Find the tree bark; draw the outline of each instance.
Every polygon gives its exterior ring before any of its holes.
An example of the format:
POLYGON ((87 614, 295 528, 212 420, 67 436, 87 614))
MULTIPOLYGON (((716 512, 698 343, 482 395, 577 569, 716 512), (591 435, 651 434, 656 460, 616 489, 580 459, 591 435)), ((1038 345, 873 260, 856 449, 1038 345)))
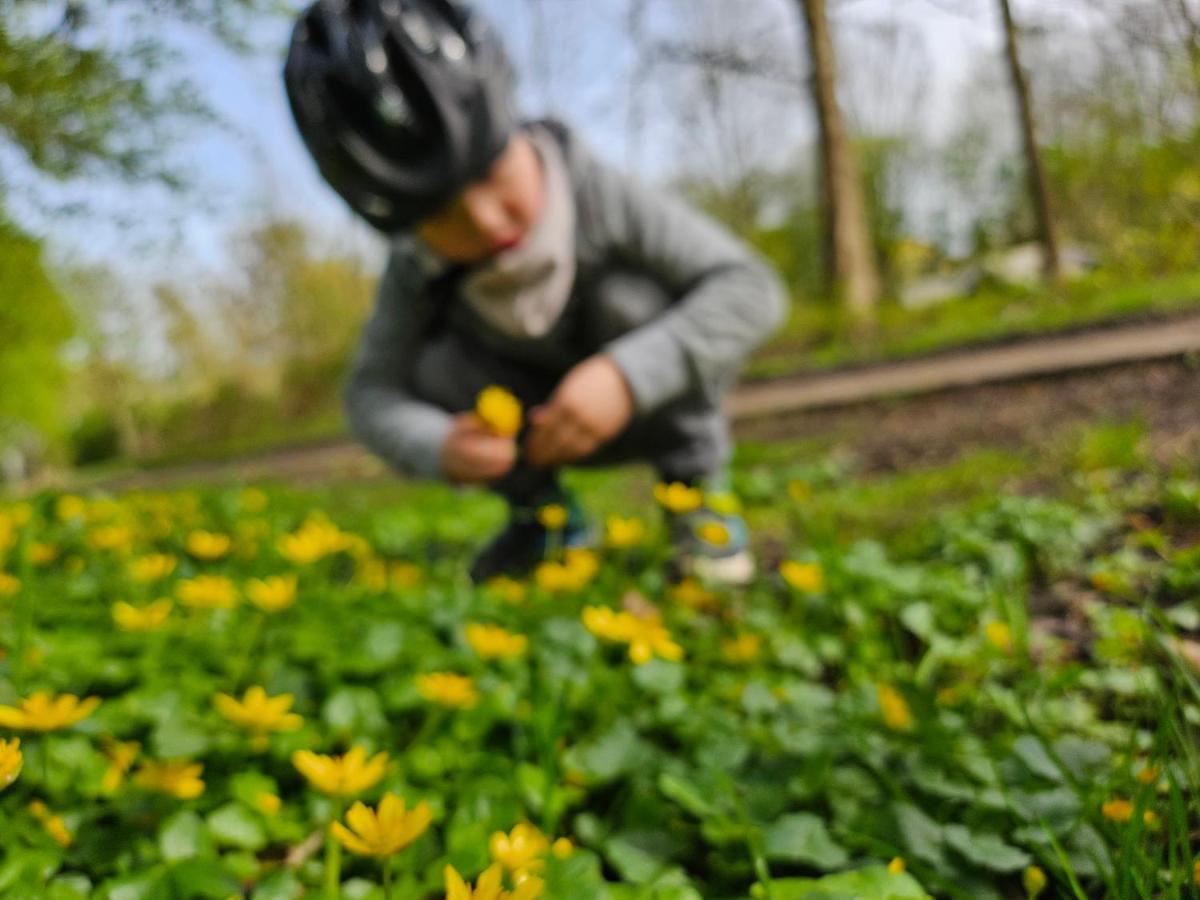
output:
POLYGON ((1004 24, 1007 59, 1019 112, 1029 188, 1034 205, 1039 239, 1043 247, 1045 275, 1051 282, 1058 282, 1063 275, 1056 220, 1047 178, 1037 137, 1036 123, 1028 79, 1020 60, 1018 31, 1009 0, 998 0, 1004 24))
POLYGON ((820 151, 820 190, 824 223, 826 275, 833 293, 855 318, 866 321, 873 320, 882 288, 870 232, 862 183, 854 148, 846 133, 842 112, 837 98, 835 54, 826 13, 826 0, 799 0, 808 41, 812 70, 810 85, 818 120, 820 151))

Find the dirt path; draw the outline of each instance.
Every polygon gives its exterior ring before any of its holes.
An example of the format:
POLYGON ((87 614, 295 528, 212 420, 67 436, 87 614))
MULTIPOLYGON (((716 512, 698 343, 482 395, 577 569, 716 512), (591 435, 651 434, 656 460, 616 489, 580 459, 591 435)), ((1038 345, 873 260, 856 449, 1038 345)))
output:
MULTIPOLYGON (((1192 362, 1200 350, 1200 315, 1165 322, 1121 327, 824 374, 794 377, 745 385, 730 396, 729 409, 740 438, 756 440, 819 438, 823 443, 851 451, 870 469, 894 469, 940 462, 974 446, 1025 446, 1058 429, 1081 422, 1141 420, 1155 437, 1155 448, 1166 456, 1200 452, 1200 370, 1192 362)), ((351 441, 335 441, 266 451, 230 461, 197 463, 133 473, 88 484, 104 490, 153 489, 199 482, 271 479, 298 483, 367 479, 386 475, 386 467, 351 441)))

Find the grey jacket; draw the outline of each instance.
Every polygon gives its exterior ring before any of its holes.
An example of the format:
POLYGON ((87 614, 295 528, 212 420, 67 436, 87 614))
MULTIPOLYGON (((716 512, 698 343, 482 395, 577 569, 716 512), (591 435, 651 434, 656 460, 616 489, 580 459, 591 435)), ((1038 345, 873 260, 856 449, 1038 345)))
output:
POLYGON ((651 188, 599 162, 565 127, 553 121, 529 125, 549 129, 561 145, 573 188, 576 211, 577 282, 559 323, 536 345, 499 334, 457 302, 450 311, 439 310, 424 260, 411 242, 401 241, 394 246, 345 388, 344 399, 350 427, 359 440, 400 472, 435 478, 440 472, 440 450, 452 423, 450 413, 417 397, 412 390, 413 369, 421 341, 436 327, 460 327, 499 353, 562 373, 592 352, 577 338, 580 327, 587 328, 588 284, 612 269, 629 269, 643 273, 658 283, 674 300, 662 315, 599 346, 615 362, 629 383, 639 416, 693 391, 711 397, 715 404, 734 379, 745 357, 780 325, 786 310, 785 293, 777 277, 750 249, 717 224, 673 196, 651 188))

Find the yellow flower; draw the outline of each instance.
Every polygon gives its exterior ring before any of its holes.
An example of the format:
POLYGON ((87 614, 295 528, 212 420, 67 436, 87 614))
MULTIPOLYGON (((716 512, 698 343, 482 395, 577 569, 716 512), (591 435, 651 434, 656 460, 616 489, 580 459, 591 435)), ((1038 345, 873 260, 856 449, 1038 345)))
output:
POLYGON ((141 746, 139 742, 131 741, 129 742, 113 742, 105 750, 105 754, 108 758, 110 763, 103 777, 101 784, 102 791, 106 793, 113 793, 119 788, 140 752, 141 746))
POLYGON ((551 852, 557 859, 564 859, 570 856, 574 851, 575 847, 571 840, 566 837, 560 837, 554 841, 551 847, 551 852))
POLYGON ((45 692, 37 692, 20 702, 19 707, 0 706, 0 726, 16 730, 48 732, 70 727, 88 717, 100 704, 99 697, 90 697, 81 701, 75 695, 67 694, 52 696, 45 692))
POLYGON ((254 796, 254 806, 263 814, 269 816, 273 816, 277 814, 281 808, 282 804, 281 798, 277 795, 268 791, 261 791, 254 796))
POLYGON ((55 545, 43 542, 35 542, 30 549, 30 560, 32 564, 39 567, 48 565, 52 563, 58 558, 60 551, 55 545))
POLYGON ((63 847, 67 847, 72 844, 73 838, 66 826, 62 817, 51 812, 41 800, 30 801, 28 808, 30 812, 42 825, 44 829, 56 843, 63 847))
POLYGON ((590 579, 592 573, 581 567, 574 568, 565 562, 549 561, 544 561, 537 566, 534 571, 534 582, 543 590, 554 593, 561 592, 573 592, 581 590, 590 579))
POLYGON ((525 599, 526 585, 522 582, 507 576, 497 576, 492 578, 485 583, 485 588, 509 603, 519 603, 525 599))
POLYGON ((583 625, 594 635, 609 641, 629 644, 629 658, 638 665, 644 664, 656 655, 668 660, 677 661, 683 657, 683 649, 672 640, 670 633, 661 623, 661 617, 656 614, 638 617, 626 612, 616 612, 606 607, 586 607, 582 614, 583 625))
POLYGON ((116 602, 112 608, 112 618, 117 627, 128 632, 150 632, 158 629, 166 622, 173 608, 173 602, 168 599, 160 599, 140 608, 123 601, 116 602))
POLYGON ((906 870, 906 863, 902 857, 896 856, 888 864, 887 869, 890 874, 903 874, 906 870))
POLYGON ((412 588, 421 583, 424 577, 421 567, 414 563, 405 561, 398 561, 391 565, 389 571, 389 578, 392 589, 401 590, 412 588))
POLYGON ((231 538, 224 534, 210 532, 202 530, 198 530, 190 533, 187 538, 186 545, 188 553, 197 559, 205 561, 213 561, 221 558, 228 554, 231 546, 231 538))
POLYGON ((794 561, 786 561, 779 566, 780 573, 786 582, 795 589, 807 593, 819 593, 823 591, 825 584, 824 573, 820 565, 816 563, 802 563, 794 561))
POLYGON ((1139 783, 1144 785, 1151 784, 1157 781, 1161 774, 1161 767, 1156 765, 1147 764, 1142 767, 1136 776, 1139 783))
POLYGON ((723 523, 716 521, 707 521, 696 527, 695 532, 697 538, 706 543, 716 546, 725 546, 730 542, 731 538, 728 528, 723 523))
POLYGON ((296 532, 281 536, 277 542, 277 548, 281 556, 294 564, 305 565, 316 562, 332 554, 347 549, 353 542, 350 537, 328 521, 320 518, 310 518, 296 532))
POLYGON ((404 800, 393 793, 386 793, 374 811, 361 802, 355 802, 346 815, 347 827, 340 822, 333 822, 330 829, 346 849, 353 853, 366 856, 389 857, 403 850, 426 831, 432 819, 432 810, 427 802, 422 801, 410 811, 406 811, 404 800))
POLYGON ((529 876, 524 879, 510 892, 502 889, 502 868, 498 863, 491 866, 480 875, 474 890, 451 865, 446 865, 444 872, 447 893, 446 900, 537 900, 541 895, 545 884, 536 876, 529 876))
POLYGON ((56 515, 59 520, 64 522, 83 518, 87 510, 86 502, 81 497, 70 495, 64 495, 57 500, 56 507, 56 515))
POLYGON ((511 633, 498 626, 475 623, 466 626, 465 635, 468 642, 478 655, 486 659, 494 659, 511 658, 523 655, 527 650, 528 640, 524 635, 511 633))
POLYGON ((418 693, 427 700, 449 708, 467 709, 477 704, 479 697, 472 678, 448 672, 436 672, 417 676, 416 682, 418 693))
POLYGON ((297 593, 297 579, 295 575, 275 576, 260 579, 251 579, 244 588, 247 599, 255 606, 265 612, 274 613, 290 607, 295 601, 297 593))
POLYGON ((569 512, 566 507, 558 504, 550 504, 537 509, 537 517, 540 524, 549 531, 561 531, 567 523, 569 518, 569 512))
POLYGON ((1106 819, 1118 822, 1127 822, 1131 820, 1134 809, 1134 804, 1125 799, 1119 798, 1115 798, 1105 802, 1102 806, 1102 813, 1106 819))
POLYGON ((609 546, 620 549, 636 546, 644 541, 646 534, 646 527, 643 521, 637 517, 625 518, 613 515, 608 517, 606 524, 606 541, 609 546))
POLYGON ((234 607, 238 601, 236 589, 232 581, 228 577, 212 575, 200 575, 193 578, 180 581, 176 586, 177 596, 184 605, 200 609, 226 609, 234 607))
POLYGON ((125 525, 108 525, 96 528, 88 534, 87 541, 92 548, 101 551, 109 551, 126 552, 132 548, 134 537, 132 530, 125 525))
POLYGON ((744 633, 733 639, 727 639, 722 642, 722 654, 727 661, 734 664, 745 664, 754 662, 758 659, 761 647, 761 638, 754 634, 744 633))
POLYGON ((715 593, 707 589, 696 579, 689 578, 682 581, 672 588, 671 595, 673 599, 684 606, 693 609, 710 609, 717 605, 718 598, 715 593))
POLYGON ((355 746, 343 756, 331 756, 318 754, 307 750, 296 751, 292 756, 293 766, 318 790, 331 796, 353 796, 367 790, 384 777, 389 756, 383 751, 368 760, 365 749, 360 746, 355 746))
POLYGON ((23 763, 23 755, 20 749, 20 738, 15 738, 11 740, 0 740, 0 790, 7 788, 16 780, 21 771, 23 763))
POLYGON ((146 789, 170 795, 180 799, 188 800, 198 798, 205 791, 205 783, 200 777, 203 771, 203 764, 181 760, 167 762, 145 761, 132 778, 134 783, 146 789))
POLYGON ((549 851, 550 845, 546 837, 534 826, 526 822, 520 822, 507 834, 499 830, 491 835, 488 847, 491 858, 517 877, 534 870, 540 869, 544 864, 543 856, 549 851))
POLYGON ((141 583, 149 583, 162 580, 174 572, 177 562, 175 557, 167 554, 152 554, 133 560, 129 565, 130 573, 134 580, 141 583))
POLYGON ((269 732, 297 731, 303 724, 303 717, 289 711, 294 701, 293 694, 284 694, 270 698, 261 686, 252 686, 246 690, 241 701, 227 694, 219 693, 214 697, 213 703, 218 712, 231 723, 255 735, 265 736, 269 732))
POLYGON ((20 580, 14 576, 8 573, 0 572, 0 598, 11 597, 19 592, 21 585, 20 580))
POLYGON ((882 683, 876 685, 877 697, 885 724, 892 730, 905 731, 912 729, 914 721, 911 711, 906 701, 900 692, 890 685, 882 683))
POLYGON ((985 634, 989 643, 998 650, 1009 655, 1013 649, 1013 638, 1010 626, 1004 622, 994 620, 988 622, 985 627, 985 634))
POLYGON ((1045 889, 1047 882, 1047 878, 1043 870, 1037 866, 1029 866, 1024 870, 1023 877, 1023 884, 1028 900, 1034 900, 1045 889))
POLYGON ((486 428, 498 437, 514 437, 522 426, 523 410, 521 403, 510 391, 498 386, 491 386, 484 389, 477 397, 475 412, 486 428))
POLYGON ((661 483, 655 485, 654 496, 657 502, 671 513, 678 514, 686 514, 698 510, 704 501, 703 493, 700 489, 690 487, 680 482, 673 482, 669 484, 661 483))

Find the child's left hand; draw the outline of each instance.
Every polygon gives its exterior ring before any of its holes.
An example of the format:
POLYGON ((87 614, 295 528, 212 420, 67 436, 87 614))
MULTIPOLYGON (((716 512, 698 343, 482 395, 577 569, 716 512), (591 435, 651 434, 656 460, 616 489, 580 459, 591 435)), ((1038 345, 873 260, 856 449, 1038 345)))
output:
POLYGON ((585 458, 623 430, 633 416, 634 401, 628 384, 616 364, 607 356, 600 354, 588 358, 569 371, 546 403, 530 411, 528 418, 530 426, 524 447, 526 459, 534 466, 546 467, 570 462, 585 458))

